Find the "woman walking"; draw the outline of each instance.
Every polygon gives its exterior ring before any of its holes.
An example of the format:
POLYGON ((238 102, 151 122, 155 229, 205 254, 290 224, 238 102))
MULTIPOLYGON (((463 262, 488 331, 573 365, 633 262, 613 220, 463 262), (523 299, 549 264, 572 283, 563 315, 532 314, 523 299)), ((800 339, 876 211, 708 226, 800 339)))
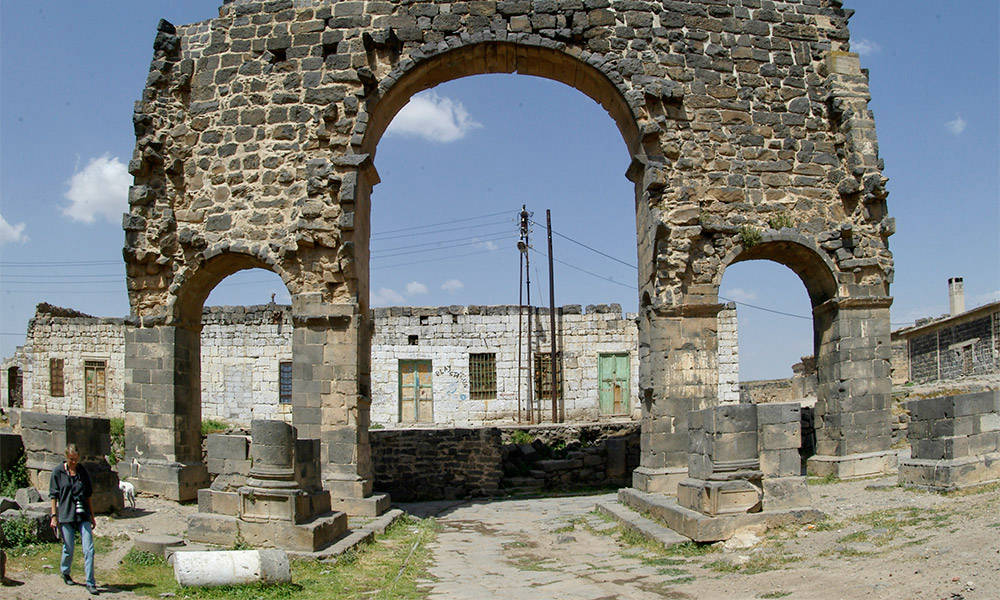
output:
POLYGON ((61 559, 61 571, 64 582, 68 585, 74 585, 70 572, 74 550, 75 535, 79 534, 84 555, 84 565, 87 591, 94 596, 98 593, 94 573, 94 557, 93 528, 96 524, 90 501, 92 486, 89 475, 84 467, 79 464, 79 452, 74 444, 68 444, 65 451, 65 462, 55 468, 52 473, 49 488, 49 496, 51 500, 51 527, 59 529, 63 544, 61 559))

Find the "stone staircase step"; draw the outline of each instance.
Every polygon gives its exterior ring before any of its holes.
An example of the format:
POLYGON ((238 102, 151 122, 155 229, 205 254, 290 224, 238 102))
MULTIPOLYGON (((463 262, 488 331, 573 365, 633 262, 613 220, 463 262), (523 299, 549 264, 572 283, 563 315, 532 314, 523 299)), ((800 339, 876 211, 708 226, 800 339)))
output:
POLYGON ((659 542, 665 546, 669 546, 690 541, 690 539, 674 531, 663 525, 644 516, 628 507, 616 502, 603 502, 596 505, 596 510, 615 519, 620 525, 649 539, 659 542))

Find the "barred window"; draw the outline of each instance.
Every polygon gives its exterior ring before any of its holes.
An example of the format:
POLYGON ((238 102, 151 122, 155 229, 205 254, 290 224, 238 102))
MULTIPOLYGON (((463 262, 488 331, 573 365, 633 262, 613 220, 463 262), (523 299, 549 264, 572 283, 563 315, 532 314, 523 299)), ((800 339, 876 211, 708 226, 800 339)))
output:
POLYGON ((50 358, 50 395, 56 397, 64 397, 64 359, 58 358, 50 358))
POLYGON ((292 376, 293 370, 291 361, 283 361, 279 363, 279 403, 284 404, 292 403, 292 376))
POLYGON ((496 398, 497 387, 496 380, 496 353, 470 353, 469 358, 470 384, 470 399, 491 399, 496 398))
MULTIPOLYGON (((537 399, 551 399, 552 375, 551 353, 535 353, 534 358, 535 392, 537 399)), ((561 398, 563 394, 563 384, 561 352, 556 352, 557 398, 561 398)))

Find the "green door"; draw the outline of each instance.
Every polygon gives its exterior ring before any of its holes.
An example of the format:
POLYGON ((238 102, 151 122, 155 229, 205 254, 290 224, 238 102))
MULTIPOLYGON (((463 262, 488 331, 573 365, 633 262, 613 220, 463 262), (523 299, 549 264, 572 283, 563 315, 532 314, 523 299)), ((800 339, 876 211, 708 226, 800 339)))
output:
POLYGON ((399 420, 404 423, 423 422, 433 422, 433 414, 431 364, 431 360, 399 360, 399 420))
POLYGON ((599 354, 599 401, 601 414, 610 415, 620 415, 629 413, 629 396, 630 366, 628 353, 616 353, 612 354, 599 354))

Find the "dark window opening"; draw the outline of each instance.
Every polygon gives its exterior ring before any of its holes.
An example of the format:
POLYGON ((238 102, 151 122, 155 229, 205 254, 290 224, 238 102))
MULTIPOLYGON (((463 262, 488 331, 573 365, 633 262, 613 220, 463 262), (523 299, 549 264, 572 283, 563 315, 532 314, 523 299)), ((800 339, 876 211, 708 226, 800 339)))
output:
POLYGON ((419 336, 417 335, 409 335, 408 338, 408 345, 409 345, 413 346, 418 345, 419 336))
POLYGON ((50 395, 54 397, 63 397, 65 392, 64 385, 64 359, 51 358, 49 370, 50 372, 50 395))
POLYGON ((497 388, 496 365, 496 353, 471 353, 469 357, 470 387, 470 399, 491 399, 496 398, 497 388))
POLYGON ((279 363, 279 404, 288 404, 292 402, 292 376, 293 370, 291 361, 283 361, 279 363))

